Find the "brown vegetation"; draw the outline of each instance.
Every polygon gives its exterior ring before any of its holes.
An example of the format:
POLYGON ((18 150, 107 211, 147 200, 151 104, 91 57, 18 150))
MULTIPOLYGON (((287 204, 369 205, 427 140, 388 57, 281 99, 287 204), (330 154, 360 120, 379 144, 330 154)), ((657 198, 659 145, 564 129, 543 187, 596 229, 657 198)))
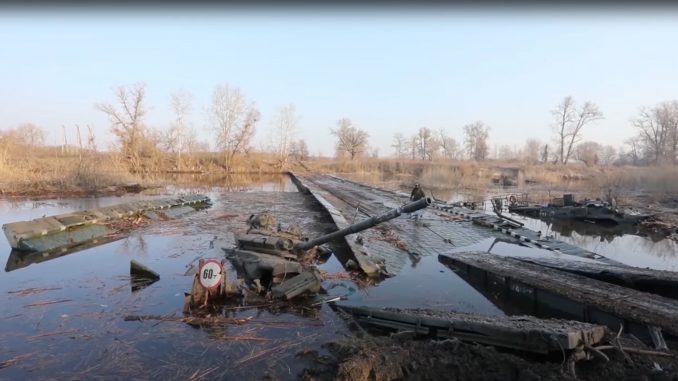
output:
POLYGON ((49 196, 106 193, 116 193, 128 184, 141 184, 145 187, 164 184, 164 180, 154 174, 181 173, 200 173, 212 175, 216 177, 241 173, 280 173, 290 169, 300 171, 329 172, 396 189, 406 190, 415 182, 420 182, 427 190, 484 191, 494 186, 493 182, 502 171, 509 169, 517 174, 517 187, 506 188, 506 193, 528 192, 532 195, 565 192, 580 193, 589 197, 624 196, 652 195, 653 200, 662 200, 678 192, 678 167, 671 165, 646 167, 624 166, 606 166, 575 164, 565 165, 486 160, 482 161, 441 159, 427 160, 363 158, 352 160, 331 159, 292 155, 293 159, 304 158, 303 162, 297 160, 283 165, 277 153, 247 152, 230 158, 226 164, 222 154, 213 152, 192 152, 181 155, 160 150, 145 151, 133 169, 122 152, 98 152, 92 149, 71 146, 57 147, 34 146, 31 142, 10 138, 17 135, 4 135, 0 142, 0 194, 6 196, 49 196))

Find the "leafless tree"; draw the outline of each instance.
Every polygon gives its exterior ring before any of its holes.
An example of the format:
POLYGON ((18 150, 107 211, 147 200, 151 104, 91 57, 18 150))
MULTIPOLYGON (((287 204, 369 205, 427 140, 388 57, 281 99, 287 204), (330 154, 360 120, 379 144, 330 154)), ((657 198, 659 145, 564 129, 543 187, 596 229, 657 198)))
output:
POLYGON ((354 126, 351 120, 347 118, 342 118, 337 122, 338 128, 335 130, 331 130, 331 133, 337 137, 337 144, 336 146, 338 154, 345 153, 352 160, 358 156, 366 152, 368 148, 368 141, 369 137, 368 133, 354 126))
POLYGON ((574 151, 574 155, 577 160, 584 162, 587 166, 596 165, 600 162, 600 155, 602 151, 603 147, 599 143, 590 141, 586 141, 581 143, 577 145, 574 151))
POLYGON ((448 160, 453 160, 458 158, 459 145, 455 139, 447 134, 444 129, 441 128, 438 132, 439 137, 438 139, 442 153, 444 158, 448 160))
POLYGON ((411 160, 415 160, 417 156, 417 150, 418 146, 417 141, 418 140, 416 135, 413 135, 409 140, 407 147, 409 154, 411 160))
POLYGON ((495 158, 502 160, 514 160, 518 158, 518 151, 512 147, 513 146, 507 144, 503 144, 498 147, 497 157, 495 158))
POLYGON ((630 138, 625 141, 625 145, 629 147, 626 155, 633 165, 638 165, 640 161, 641 157, 640 146, 639 140, 636 138, 630 138))
POLYGON ((256 124, 260 118, 260 114, 254 102, 248 100, 239 88, 232 88, 225 84, 216 86, 213 92, 211 107, 207 110, 214 129, 216 133, 216 143, 217 147, 223 154, 227 170, 231 169, 235 156, 247 151, 255 131, 256 124))
POLYGON ((41 146, 44 145, 47 133, 41 128, 34 124, 30 123, 25 123, 18 126, 16 130, 17 137, 18 139, 18 143, 31 147, 41 146))
POLYGON ((466 149, 470 159, 481 161, 487 158, 489 151, 488 141, 490 128, 480 121, 475 122, 464 126, 465 142, 466 149))
POLYGON ((431 161, 434 157, 437 150, 438 150, 439 144, 433 135, 433 133, 428 127, 423 127, 418 130, 416 137, 417 139, 417 152, 421 160, 427 160, 431 161))
POLYGON ((111 122, 111 129, 120 142, 123 155, 131 165, 133 170, 138 170, 141 165, 140 160, 145 143, 146 133, 146 128, 144 119, 148 110, 145 105, 146 97, 146 89, 144 83, 139 83, 129 86, 119 86, 115 91, 116 105, 109 103, 99 103, 94 106, 108 116, 111 122))
POLYGON ((305 140, 301 139, 297 141, 292 141, 290 147, 290 154, 294 159, 302 161, 308 159, 309 155, 309 151, 305 140))
POLYGON ((658 117, 656 110, 654 109, 641 108, 637 117, 632 120, 633 125, 639 130, 639 136, 643 144, 643 148, 647 156, 651 158, 652 162, 657 163, 665 156, 664 151, 666 144, 668 133, 666 126, 662 124, 658 117))
POLYGON ((92 152, 96 153, 97 151, 97 147, 95 137, 95 135, 90 125, 87 125, 88 132, 87 139, 87 149, 92 152))
POLYGON ((182 163, 181 154, 188 152, 192 141, 195 140, 195 133, 190 124, 190 115, 192 108, 193 95, 187 91, 180 91, 171 95, 171 103, 175 118, 166 134, 164 138, 164 145, 168 151, 176 155, 176 161, 177 169, 181 169, 182 163))
POLYGON ((539 140, 531 138, 526 140, 524 149, 523 150, 523 157, 526 163, 531 164, 535 164, 539 162, 539 157, 542 144, 539 140))
POLYGON ((610 165, 614 164, 618 157, 617 149, 613 146, 609 145, 604 145, 601 150, 599 154, 599 161, 601 165, 610 165))
POLYGON ((290 151, 290 145, 295 135, 299 120, 299 116, 297 114, 294 104, 290 104, 280 109, 274 122, 278 139, 277 153, 282 166, 286 165, 290 151))
POLYGON ((581 108, 577 108, 576 104, 571 96, 567 96, 551 112, 555 119, 555 126, 556 138, 560 154, 559 159, 561 164, 567 164, 575 145, 582 140, 581 132, 584 126, 590 123, 603 118, 603 114, 594 103, 586 101, 581 108))
POLYGON ((678 101, 673 101, 669 102, 664 102, 652 108, 641 108, 637 117, 632 120, 633 125, 638 129, 640 142, 645 155, 651 162, 655 163, 666 161, 675 163, 678 155, 678 101))
POLYGON ((403 158, 407 158, 408 154, 408 142, 402 133, 395 133, 394 135, 392 147, 394 148, 396 158, 402 159, 403 158))

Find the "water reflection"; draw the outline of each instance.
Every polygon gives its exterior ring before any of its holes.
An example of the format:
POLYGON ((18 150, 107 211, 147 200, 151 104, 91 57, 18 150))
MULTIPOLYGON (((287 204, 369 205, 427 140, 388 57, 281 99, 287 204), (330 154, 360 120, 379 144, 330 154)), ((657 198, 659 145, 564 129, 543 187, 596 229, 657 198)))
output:
POLYGON ((202 187, 206 186, 215 187, 231 192, 245 192, 256 191, 279 192, 298 192, 296 187, 289 176, 285 174, 265 174, 251 173, 231 174, 199 173, 197 174, 175 173, 173 174, 155 174, 148 180, 154 180, 172 183, 177 187, 202 187))
POLYGON ((63 248, 38 252, 28 252, 16 250, 11 250, 6 263, 5 271, 8 272, 27 267, 27 266, 44 262, 62 257, 74 253, 121 239, 123 236, 110 236, 76 246, 67 248, 63 248))
POLYGON ((678 271, 678 242, 671 239, 655 235, 647 235, 636 226, 626 226, 622 225, 610 226, 574 221, 543 221, 538 219, 512 214, 512 217, 524 223, 527 228, 541 232, 546 236, 551 236, 555 239, 561 240, 583 248, 624 264, 638 267, 665 270, 678 271))

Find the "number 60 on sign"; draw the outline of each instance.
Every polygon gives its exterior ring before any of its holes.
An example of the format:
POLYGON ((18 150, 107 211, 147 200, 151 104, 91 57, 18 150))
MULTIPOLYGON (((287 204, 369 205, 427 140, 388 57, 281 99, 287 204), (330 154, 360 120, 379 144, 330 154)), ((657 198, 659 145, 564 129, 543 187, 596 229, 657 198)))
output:
POLYGON ((203 262, 202 266, 199 269, 198 275, 200 284, 205 288, 212 289, 220 285, 221 285, 223 264, 219 261, 212 259, 203 262))

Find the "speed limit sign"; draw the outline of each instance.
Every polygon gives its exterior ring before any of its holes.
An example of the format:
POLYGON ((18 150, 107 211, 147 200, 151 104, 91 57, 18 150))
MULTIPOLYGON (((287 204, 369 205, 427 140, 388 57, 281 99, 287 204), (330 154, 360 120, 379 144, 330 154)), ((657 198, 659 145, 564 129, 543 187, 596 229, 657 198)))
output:
POLYGON ((214 259, 210 259, 203 262, 199 269, 198 275, 200 284, 205 288, 211 289, 215 288, 221 284, 222 276, 222 271, 223 267, 222 263, 214 259))

